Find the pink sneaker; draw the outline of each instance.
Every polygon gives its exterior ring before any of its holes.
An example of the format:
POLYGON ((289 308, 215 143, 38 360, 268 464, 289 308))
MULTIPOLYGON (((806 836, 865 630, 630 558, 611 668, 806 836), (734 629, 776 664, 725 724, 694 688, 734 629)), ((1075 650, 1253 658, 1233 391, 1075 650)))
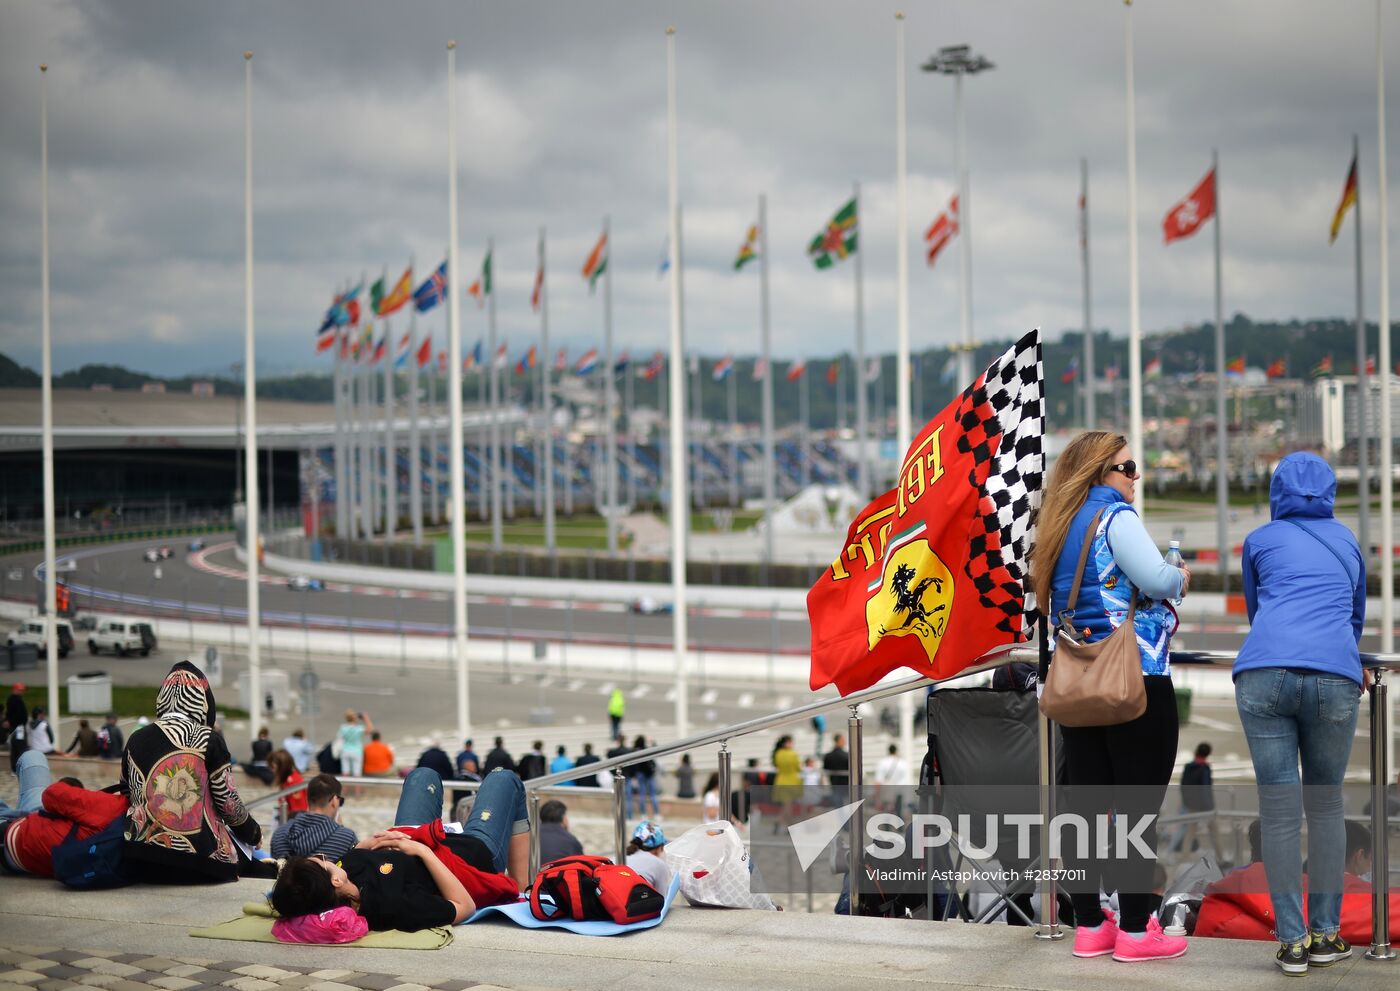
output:
POLYGON ((1087 958, 1106 955, 1114 952, 1119 933, 1115 917, 1112 913, 1105 911, 1103 923, 1096 929, 1082 927, 1076 928, 1073 953, 1076 957, 1087 958))
POLYGON ((1189 947, 1185 936, 1166 936, 1155 914, 1149 917, 1145 933, 1140 936, 1122 931, 1118 933, 1113 952, 1113 959, 1122 962, 1137 962, 1175 958, 1184 955, 1189 947))

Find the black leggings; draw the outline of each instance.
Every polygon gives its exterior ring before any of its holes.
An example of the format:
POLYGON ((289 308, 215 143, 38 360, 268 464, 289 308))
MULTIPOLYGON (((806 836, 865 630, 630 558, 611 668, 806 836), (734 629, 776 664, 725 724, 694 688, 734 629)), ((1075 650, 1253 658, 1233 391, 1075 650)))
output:
MULTIPOLYGON (((1157 847, 1156 815, 1160 812, 1175 765, 1179 730, 1174 690, 1170 676, 1145 676, 1147 707, 1142 716, 1125 724, 1102 727, 1062 727, 1067 766, 1066 810, 1089 818, 1101 814, 1115 812, 1118 825, 1134 821, 1143 814, 1155 817, 1141 835, 1143 844, 1154 852, 1157 847), (1075 786, 1133 786, 1111 794, 1099 789, 1075 794, 1075 786)), ((1062 855, 1067 870, 1084 870, 1084 880, 1070 882, 1076 925, 1097 926, 1103 919, 1097 891, 1118 891, 1120 911, 1119 927, 1130 932, 1144 932, 1155 899, 1152 894, 1155 860, 1140 856, 1129 844, 1127 859, 1099 858, 1091 842, 1089 859, 1079 859, 1073 843, 1067 841, 1062 855)))

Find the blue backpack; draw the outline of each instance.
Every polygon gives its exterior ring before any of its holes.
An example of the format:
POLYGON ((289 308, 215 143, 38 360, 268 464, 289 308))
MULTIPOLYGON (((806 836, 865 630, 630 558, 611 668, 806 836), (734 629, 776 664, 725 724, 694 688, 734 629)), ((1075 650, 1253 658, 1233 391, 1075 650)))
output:
POLYGON ((66 839, 54 848, 52 853, 54 878, 66 886, 81 889, 115 888, 131 884, 135 879, 123 862, 126 817, 123 813, 100 831, 84 839, 78 838, 76 824, 66 839))

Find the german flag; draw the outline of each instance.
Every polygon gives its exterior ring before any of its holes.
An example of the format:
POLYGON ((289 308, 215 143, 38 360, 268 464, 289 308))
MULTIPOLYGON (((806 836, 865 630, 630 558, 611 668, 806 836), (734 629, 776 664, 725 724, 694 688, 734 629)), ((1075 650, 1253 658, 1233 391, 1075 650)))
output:
POLYGON ((1335 243, 1346 213, 1348 209, 1357 203, 1358 197, 1358 183, 1357 160, 1354 154, 1349 170, 1341 199, 1333 218, 1330 231, 1329 245, 1335 243))

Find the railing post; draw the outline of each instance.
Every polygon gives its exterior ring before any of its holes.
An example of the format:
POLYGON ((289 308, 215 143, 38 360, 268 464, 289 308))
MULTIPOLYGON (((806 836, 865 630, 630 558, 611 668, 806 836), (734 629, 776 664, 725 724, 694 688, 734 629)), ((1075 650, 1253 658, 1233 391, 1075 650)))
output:
POLYGON ((1370 704, 1371 762, 1371 812, 1373 880, 1372 889, 1373 938, 1365 957, 1372 960, 1393 960, 1397 956, 1389 941, 1389 867, 1387 805, 1386 786, 1388 782, 1388 724, 1387 687, 1383 678, 1383 669, 1379 666, 1373 669, 1370 704))
POLYGON ((527 794, 527 799, 529 818, 531 825, 529 851, 529 877, 534 878, 539 872, 541 865, 541 824, 539 815, 540 805, 540 796, 538 791, 530 790, 527 794))
MULTIPOLYGON (((1040 840, 1040 865, 1041 871, 1039 923, 1035 935, 1037 939, 1058 940, 1065 936, 1058 923, 1057 885, 1053 877, 1050 853, 1051 827, 1055 813, 1055 789, 1057 781, 1057 747, 1056 726, 1042 714, 1038 718, 1040 739, 1040 757, 1039 776, 1041 821, 1040 840)), ((1049 663, 1048 624, 1042 616, 1037 624, 1037 634, 1042 670, 1049 663)))
POLYGON ((732 753, 728 750, 727 740, 722 742, 718 756, 719 821, 729 821, 732 817, 732 753))
MULTIPOLYGON (((862 721, 858 705, 851 705, 848 723, 849 751, 848 802, 853 805, 861 801, 863 752, 862 721)), ((848 831, 849 846, 848 871, 849 905, 848 912, 852 917, 858 915, 859 881, 859 870, 861 862, 863 815, 857 808, 849 820, 848 831)))
POLYGON ((626 857, 627 837, 625 808, 627 781, 620 767, 613 769, 613 799, 616 863, 621 864, 625 863, 626 857))

